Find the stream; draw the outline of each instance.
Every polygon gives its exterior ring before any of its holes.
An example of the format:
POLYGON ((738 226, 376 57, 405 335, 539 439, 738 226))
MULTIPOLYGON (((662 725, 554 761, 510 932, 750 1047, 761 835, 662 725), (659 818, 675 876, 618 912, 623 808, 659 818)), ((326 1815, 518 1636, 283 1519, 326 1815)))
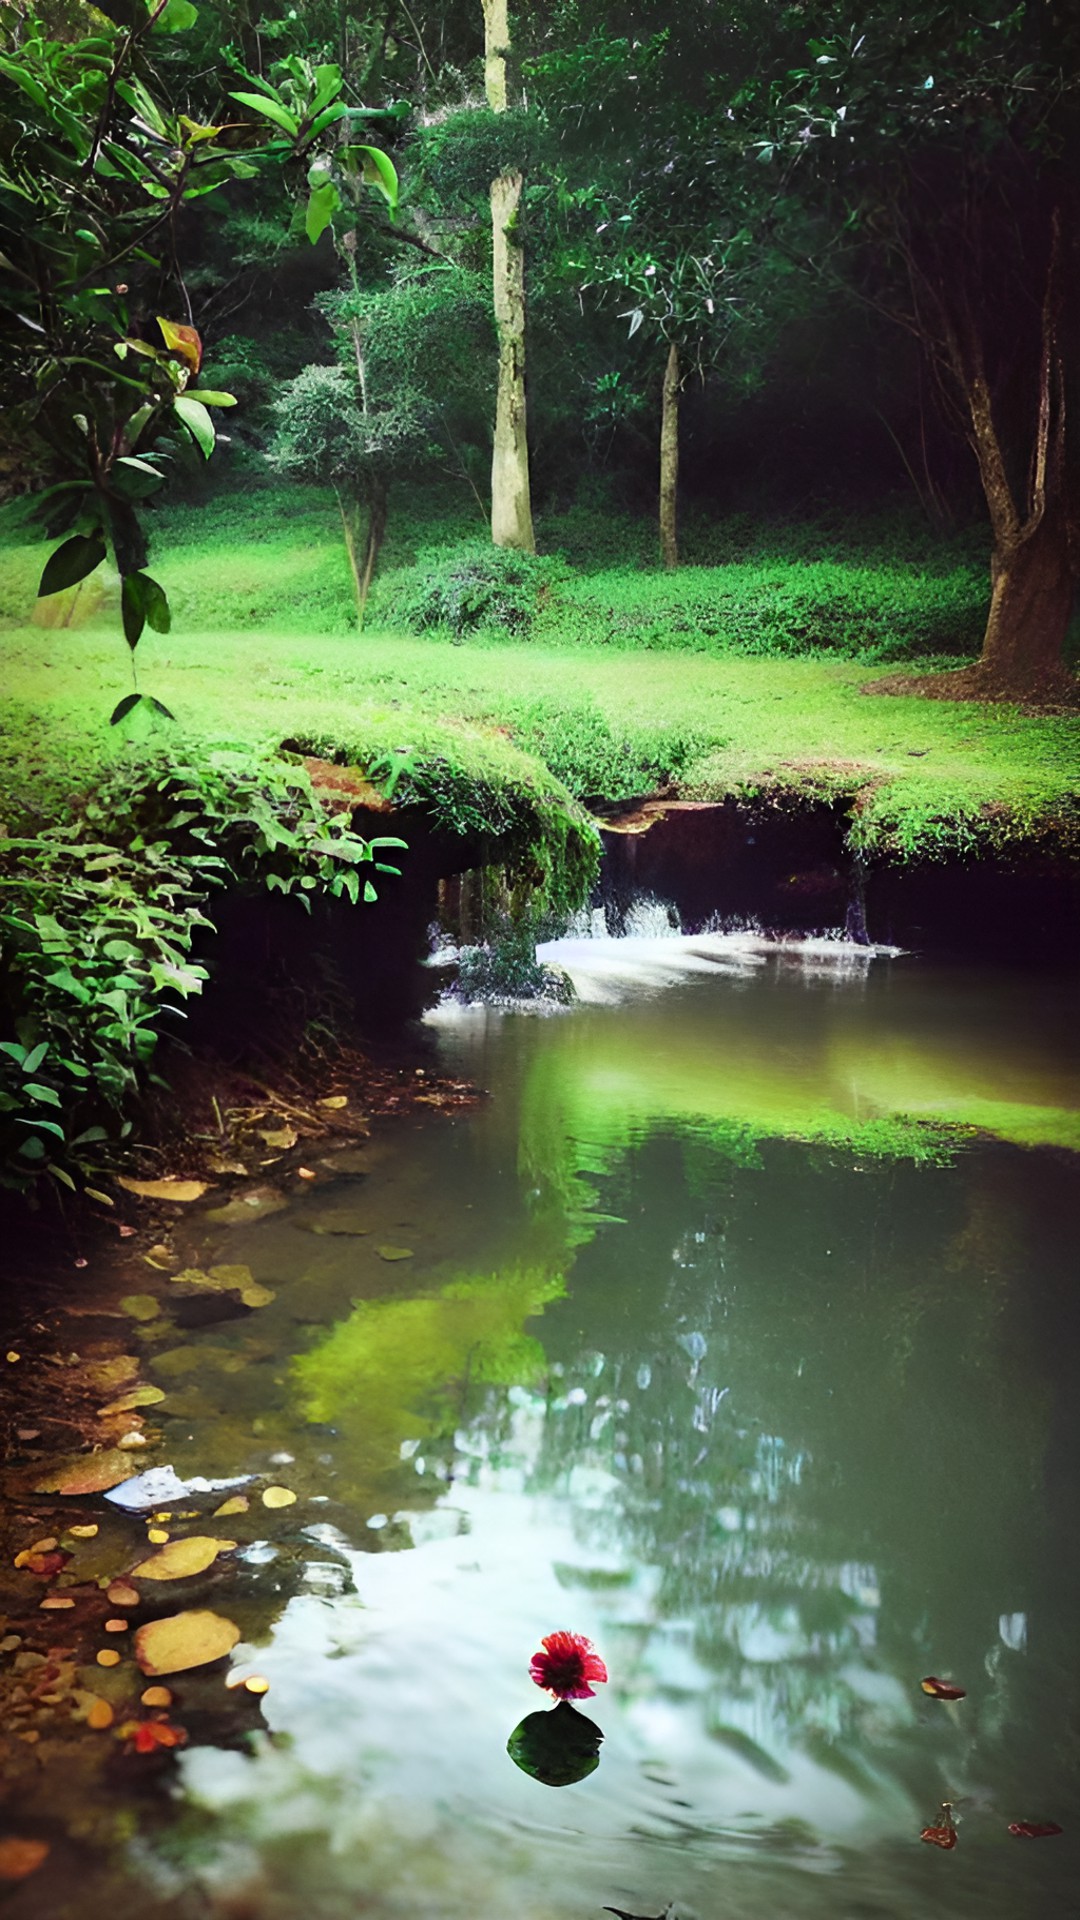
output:
MULTIPOLYGON (((684 1920, 1019 1920, 1075 1910, 1080 1703, 1075 1647, 1080 1588, 1076 1245, 1080 1180, 1080 1056, 1072 979, 953 966, 830 943, 640 937, 555 944, 580 1000, 546 1015, 442 1005, 429 1018, 431 1069, 475 1081, 489 1097, 453 1117, 420 1108, 310 1162, 317 1177, 250 1206, 211 1192, 175 1227, 173 1272, 247 1269, 255 1308, 219 1292, 220 1318, 193 1314, 193 1288, 142 1267, 160 1308, 122 1333, 164 1399, 147 1411, 161 1440, 132 1469, 169 1464, 181 1481, 242 1482, 247 1508, 213 1520, 226 1490, 164 1501, 143 1517, 100 1495, 76 1503, 100 1531, 74 1545, 68 1580, 147 1554, 147 1522, 234 1541, 205 1574, 161 1584, 149 1613, 214 1608, 240 1629, 229 1660, 168 1679, 188 1744, 166 1755, 118 1755, 92 1778, 70 1759, 19 1783, 20 1819, 55 1841, 44 1866, 5 1895, 5 1920, 586 1920, 604 1909, 684 1920), (604 1733, 596 1770, 557 1788, 515 1766, 506 1743, 523 1717, 553 1704, 529 1679, 530 1656, 558 1628, 590 1637, 610 1677, 576 1707, 604 1733), (956 1846, 922 1843, 946 1801, 956 1846), (270 1683, 257 1695, 223 1686, 228 1670, 270 1683), (1038 1839, 1008 1832, 1018 1821, 1063 1828, 1038 1839), (923 1691, 928 1675, 964 1691, 956 1701, 923 1691)), ((120 1638, 115 1697, 132 1684, 131 1640, 120 1638)))

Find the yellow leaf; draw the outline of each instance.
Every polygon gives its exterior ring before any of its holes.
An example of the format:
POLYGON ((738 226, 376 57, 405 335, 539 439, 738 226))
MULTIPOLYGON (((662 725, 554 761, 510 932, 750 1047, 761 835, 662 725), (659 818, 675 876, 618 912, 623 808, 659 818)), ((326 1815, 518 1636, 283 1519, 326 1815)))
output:
POLYGON ((132 1570, 134 1578, 156 1581, 190 1577, 206 1570, 220 1553, 235 1549, 237 1542, 206 1536, 193 1535, 184 1538, 172 1540, 158 1552, 136 1565, 132 1570))
POLYGON ((82 1525, 73 1524, 68 1530, 72 1537, 82 1539, 95 1537, 98 1533, 99 1527, 97 1523, 91 1523, 82 1525))
POLYGON ((151 1527, 148 1531, 148 1539, 151 1544, 156 1545, 163 1545, 169 1540, 170 1536, 167 1529, 160 1527, 151 1527))
POLYGON ((150 1708, 168 1708, 172 1703, 174 1697, 168 1688, 161 1686, 152 1686, 144 1690, 140 1698, 141 1704, 150 1708))
POLYGON ((101 1698, 96 1698, 86 1714, 87 1725, 96 1730, 104 1730, 112 1725, 115 1717, 114 1709, 107 1701, 101 1698))
POLYGON ((135 1637, 136 1658, 143 1673, 149 1675, 167 1674, 210 1663, 228 1654, 240 1639, 240 1629, 230 1620, 209 1610, 192 1610, 147 1623, 139 1629, 135 1637))
POLYGON ((287 1149, 295 1145, 298 1137, 294 1129, 290 1125, 279 1129, 269 1130, 258 1129, 259 1136, 267 1146, 272 1148, 287 1149))
POLYGON ((147 1385, 135 1388, 99 1410, 99 1418, 162 1402, 165 1397, 164 1391, 159 1387, 147 1385))
POLYGON ((241 1302, 246 1306, 253 1309, 261 1307, 270 1303, 277 1297, 273 1290, 259 1284, 255 1284, 241 1291, 241 1302))
POLYGON ((140 1597, 138 1591, 125 1581, 120 1580, 110 1583, 107 1589, 107 1597, 112 1604, 118 1606, 133 1607, 139 1605, 140 1597))
POLYGON ((334 1095, 319 1099, 317 1103, 320 1107, 331 1110, 343 1109, 349 1103, 346 1095, 334 1095))
POLYGON ((161 1311, 160 1305, 156 1298, 148 1294, 134 1294, 123 1297, 119 1303, 120 1310, 140 1322, 146 1322, 158 1317, 161 1311))
POLYGON ((113 1667, 120 1664, 121 1656, 117 1650, 112 1648, 103 1648, 98 1651, 95 1657, 97 1664, 103 1667, 113 1667))
POLYGON ((280 1486, 269 1486, 263 1490, 261 1498, 264 1506, 273 1509, 285 1508, 295 1503, 297 1496, 295 1492, 280 1486))
POLYGON ((245 1690, 256 1695, 261 1695, 268 1692, 270 1684, 268 1679, 258 1674, 251 1674, 246 1677, 243 1683, 245 1690))
POLYGON ((196 1180, 166 1177, 159 1180, 141 1181, 121 1176, 117 1183, 126 1190, 142 1198, 188 1203, 198 1199, 208 1190, 208 1183, 196 1180))
POLYGON ((138 1375, 140 1360, 134 1355, 122 1354, 112 1358, 87 1364, 84 1369, 87 1382, 97 1392, 106 1394, 122 1387, 138 1375))
POLYGON ((249 1503, 247 1496, 237 1495, 226 1500, 219 1508, 214 1511, 214 1517, 224 1517, 248 1511, 249 1503))

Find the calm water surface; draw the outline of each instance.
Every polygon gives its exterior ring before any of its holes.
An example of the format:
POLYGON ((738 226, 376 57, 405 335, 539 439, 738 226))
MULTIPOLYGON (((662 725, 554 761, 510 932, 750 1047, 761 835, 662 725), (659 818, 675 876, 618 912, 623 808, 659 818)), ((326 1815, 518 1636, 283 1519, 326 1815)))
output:
POLYGON ((491 1090, 474 1112, 408 1120, 322 1167, 319 1185, 255 1224, 189 1223, 185 1260, 244 1262, 277 1297, 246 1321, 152 1335, 147 1376, 165 1387, 163 1457, 184 1474, 268 1473, 300 1496, 289 1510, 236 1517, 240 1565, 207 1602, 235 1616, 247 1638, 233 1659, 269 1677, 258 1729, 230 1745, 197 1730, 219 1676, 177 1677, 178 1714, 193 1731, 167 1810, 144 1802, 109 1892, 17 1890, 10 1912, 107 1920, 137 1884, 145 1913, 174 1909, 254 1920, 584 1920, 605 1906, 687 1920, 1025 1920, 1077 1912, 1080 1747, 1076 1260, 1080 1083, 1070 983, 878 961, 870 969, 762 958, 685 975, 653 970, 593 976, 592 1003, 550 1018, 466 1012, 436 1028, 440 1065, 491 1090), (539 1637, 561 1626, 592 1636, 611 1681, 583 1706, 605 1733, 599 1770, 575 1786, 551 1789, 514 1768, 505 1742, 521 1716, 545 1705, 527 1674, 539 1637), (918 1840, 946 1799, 955 1805, 960 1845, 946 1854, 918 1840), (927 1699, 918 1682, 933 1673, 967 1688, 958 1705, 927 1699), (1058 1839, 1013 1839, 1013 1820, 1059 1821, 1058 1839), (948 1149, 943 1119, 990 1128, 948 1149))

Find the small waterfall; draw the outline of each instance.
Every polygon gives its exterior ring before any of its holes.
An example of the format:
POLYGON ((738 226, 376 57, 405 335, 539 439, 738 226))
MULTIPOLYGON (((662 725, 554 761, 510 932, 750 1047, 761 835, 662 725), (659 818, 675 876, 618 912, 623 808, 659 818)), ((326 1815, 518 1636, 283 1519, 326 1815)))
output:
POLYGON ((747 978, 768 965, 795 967, 805 977, 863 978, 875 959, 894 957, 901 951, 836 934, 805 937, 766 933, 757 928, 708 928, 692 935, 681 932, 675 911, 669 904, 647 897, 632 904, 622 920, 626 931, 617 935, 608 934, 603 909, 594 910, 565 937, 541 944, 536 953, 541 964, 561 970, 571 980, 577 999, 585 1004, 612 1004, 627 998, 656 993, 695 977, 725 975, 732 979, 747 978))

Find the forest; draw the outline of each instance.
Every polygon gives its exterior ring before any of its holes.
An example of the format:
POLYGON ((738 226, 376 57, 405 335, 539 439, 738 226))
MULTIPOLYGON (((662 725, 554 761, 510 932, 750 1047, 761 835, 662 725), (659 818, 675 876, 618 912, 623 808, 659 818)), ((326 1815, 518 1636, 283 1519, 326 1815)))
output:
POLYGON ((1024 1920, 1074 1911, 1078 1763, 1075 1183, 1080 1152, 1080 9, 1059 0, 49 0, 0 5, 0 1444, 0 1903, 13 1920, 831 1920, 1024 1920))

